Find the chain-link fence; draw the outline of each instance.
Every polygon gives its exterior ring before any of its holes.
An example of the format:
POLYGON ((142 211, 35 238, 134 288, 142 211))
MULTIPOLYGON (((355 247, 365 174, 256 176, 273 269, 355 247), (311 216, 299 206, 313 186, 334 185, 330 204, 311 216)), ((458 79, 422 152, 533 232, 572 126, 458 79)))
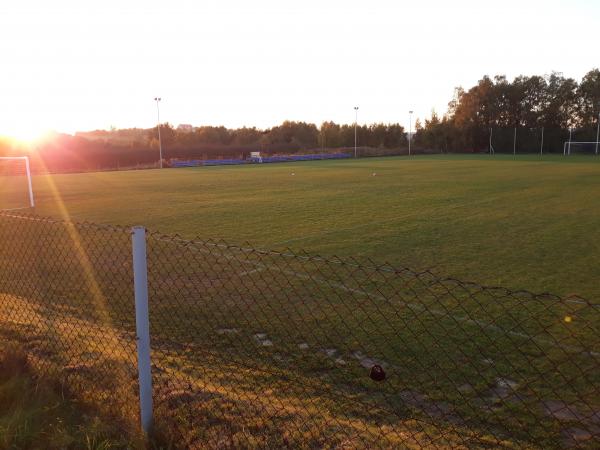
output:
POLYGON ((489 130, 489 139, 492 149, 495 153, 514 154, 552 154, 561 155, 565 152, 565 148, 570 140, 579 143, 573 147, 571 154, 592 155, 596 154, 597 129, 592 127, 582 128, 565 129, 550 127, 543 128, 513 127, 494 127, 489 130))
POLYGON ((124 426, 136 419, 138 412, 135 325, 132 280, 130 233, 128 229, 87 224, 78 224, 5 212, 0 214, 0 347, 17 346, 28 354, 29 360, 41 375, 64 381, 65 385, 102 409, 122 421, 124 426))
MULTIPOLYGON (((570 447, 597 448, 600 438, 600 305, 586 300, 489 287, 356 259, 325 258, 302 253, 265 251, 218 242, 187 239, 147 232, 147 273, 155 427, 175 446, 191 448, 425 448, 485 447, 552 448, 570 447)), ((0 212, 0 327, 2 343, 18 344, 28 351, 41 373, 61 377, 79 394, 106 407, 125 421, 137 420, 139 405, 131 238, 129 229, 58 221, 0 212)))

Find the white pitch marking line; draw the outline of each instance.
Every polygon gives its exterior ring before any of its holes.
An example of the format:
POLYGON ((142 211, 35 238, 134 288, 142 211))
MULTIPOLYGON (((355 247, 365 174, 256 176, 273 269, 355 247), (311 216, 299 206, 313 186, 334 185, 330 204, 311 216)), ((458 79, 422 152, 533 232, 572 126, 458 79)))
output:
POLYGON ((19 208, 14 208, 0 209, 0 212, 4 212, 20 210, 28 209, 31 207, 17 207, 19 208))

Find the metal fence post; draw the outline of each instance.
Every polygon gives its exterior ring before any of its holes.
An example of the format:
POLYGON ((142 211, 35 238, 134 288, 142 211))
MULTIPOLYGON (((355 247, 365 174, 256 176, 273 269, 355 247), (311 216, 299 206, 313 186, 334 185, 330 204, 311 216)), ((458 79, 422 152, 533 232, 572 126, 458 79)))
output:
POLYGON ((146 248, 146 235, 145 228, 137 226, 132 229, 133 268, 134 280, 135 304, 138 362, 140 413, 142 429, 146 434, 151 430, 153 419, 153 407, 150 350, 148 291, 146 248))

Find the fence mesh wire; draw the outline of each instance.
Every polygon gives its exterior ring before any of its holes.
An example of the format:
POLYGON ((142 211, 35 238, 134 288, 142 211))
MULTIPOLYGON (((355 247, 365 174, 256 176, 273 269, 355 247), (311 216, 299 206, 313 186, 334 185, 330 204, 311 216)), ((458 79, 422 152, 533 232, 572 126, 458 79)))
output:
POLYGON ((77 224, 25 215, 0 212, 0 347, 17 346, 28 353, 29 360, 40 373, 62 381, 72 390, 76 391, 108 413, 123 420, 123 425, 137 414, 135 323, 133 296, 131 289, 132 275, 130 234, 128 229, 87 224, 77 224))
MULTIPOLYGON (((597 448, 600 437, 600 305, 581 298, 569 298, 489 287, 357 259, 324 258, 303 253, 265 251, 217 242, 151 233, 147 234, 152 362, 156 428, 177 446, 191 448, 447 448, 464 447, 597 448)), ((58 221, 0 212, 0 340, 26 348, 42 374, 59 375, 83 397, 102 404, 126 420, 137 420, 135 324, 129 229, 58 221)))

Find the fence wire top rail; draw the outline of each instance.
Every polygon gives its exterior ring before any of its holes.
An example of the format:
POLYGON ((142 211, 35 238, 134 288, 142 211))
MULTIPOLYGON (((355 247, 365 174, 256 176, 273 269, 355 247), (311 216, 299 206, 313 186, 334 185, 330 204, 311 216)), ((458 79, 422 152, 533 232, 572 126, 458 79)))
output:
POLYGON ((276 250, 254 247, 249 243, 242 245, 231 244, 225 240, 216 238, 204 239, 199 237, 191 238, 185 238, 177 234, 166 234, 149 230, 148 237, 157 241, 168 242, 186 247, 210 247, 252 255, 270 256, 330 264, 377 272, 384 272, 397 275, 408 275, 416 278, 427 277, 442 282, 454 283, 461 286, 476 288, 488 291, 496 291, 505 296, 521 296, 533 299, 544 299, 580 303, 596 308, 600 307, 600 302, 596 303, 576 294, 562 296, 549 292, 535 292, 525 289, 512 289, 498 285, 489 285, 471 281, 467 281, 453 277, 439 275, 428 269, 417 270, 406 267, 397 266, 388 262, 378 263, 370 258, 361 259, 350 256, 340 257, 335 255, 331 256, 324 256, 307 252, 303 250, 297 250, 287 247, 281 250, 276 250))

